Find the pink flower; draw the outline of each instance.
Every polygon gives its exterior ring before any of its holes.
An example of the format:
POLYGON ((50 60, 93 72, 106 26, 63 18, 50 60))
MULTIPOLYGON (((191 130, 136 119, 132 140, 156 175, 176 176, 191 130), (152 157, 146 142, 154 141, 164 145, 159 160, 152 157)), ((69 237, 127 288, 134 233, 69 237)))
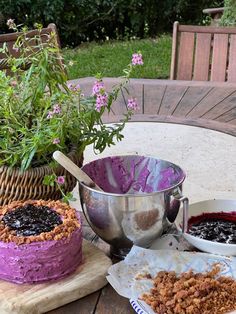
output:
POLYGON ((53 140, 53 144, 59 144, 60 143, 60 139, 58 138, 56 138, 53 140))
POLYGON ((130 98, 132 99, 128 99, 128 104, 127 105, 128 109, 133 110, 137 110, 139 108, 138 105, 138 104, 135 98, 130 98))
POLYGON ((19 52, 19 48, 14 46, 13 47, 12 49, 16 52, 19 52))
POLYGON ((74 88, 75 91, 80 90, 80 86, 79 83, 75 85, 74 88))
POLYGON ((53 106, 53 114, 60 114, 61 112, 61 107, 57 104, 53 106))
POLYGON ((57 182, 59 185, 63 185, 65 183, 65 179, 64 176, 58 176, 56 182, 57 180, 57 182))
POLYGON ((103 91, 104 91, 105 85, 104 87, 104 83, 101 79, 100 81, 96 81, 93 86, 92 93, 94 95, 96 95, 103 91))
POLYGON ((14 80, 10 82, 10 84, 12 87, 16 87, 18 84, 16 80, 14 80))
POLYGON ((71 90, 73 88, 73 84, 71 83, 67 83, 67 87, 71 90))
POLYGON ((6 25, 7 23, 8 28, 11 29, 16 29, 16 25, 14 21, 14 19, 8 19, 6 25))
POLYGON ((143 65, 143 63, 142 54, 140 53, 134 53, 132 56, 132 65, 143 65))
POLYGON ((97 94, 96 97, 96 109, 99 113, 101 109, 101 107, 107 106, 108 98, 108 94, 106 93, 102 93, 104 94, 97 94))
POLYGON ((80 86, 81 85, 77 84, 68 83, 67 86, 70 90, 75 92, 79 90, 80 90, 80 86))
POLYGON ((50 111, 49 111, 47 115, 47 119, 49 119, 53 118, 54 112, 50 111))

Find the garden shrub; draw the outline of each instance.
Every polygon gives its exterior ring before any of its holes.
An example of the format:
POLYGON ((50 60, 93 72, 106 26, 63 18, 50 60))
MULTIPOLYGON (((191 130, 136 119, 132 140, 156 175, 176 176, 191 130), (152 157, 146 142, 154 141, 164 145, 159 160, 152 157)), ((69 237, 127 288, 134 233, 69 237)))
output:
POLYGON ((147 37, 153 37, 162 32, 171 31, 174 20, 178 20, 182 23, 201 24, 203 17, 202 10, 207 7, 218 6, 222 5, 222 1, 202 0, 97 0, 55 0, 51 1, 45 0, 22 0, 12 1, 0 0, 0 28, 2 32, 6 31, 4 24, 8 18, 14 18, 17 24, 23 23, 32 27, 34 22, 41 23, 45 26, 51 22, 53 22, 57 25, 63 46, 68 45, 75 46, 82 42, 86 41, 112 39, 120 39, 136 37, 142 38, 147 37))
POLYGON ((224 3, 224 5, 225 9, 220 21, 220 25, 223 26, 235 26, 236 24, 236 0, 225 0, 224 3))

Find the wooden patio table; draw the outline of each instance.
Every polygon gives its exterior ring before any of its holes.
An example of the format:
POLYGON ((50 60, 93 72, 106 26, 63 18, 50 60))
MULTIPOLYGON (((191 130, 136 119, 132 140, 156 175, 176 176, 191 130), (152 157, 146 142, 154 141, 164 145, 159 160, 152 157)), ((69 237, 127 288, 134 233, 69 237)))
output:
MULTIPOLYGON (((132 97, 136 98, 139 105, 139 108, 133 116, 131 121, 146 122, 162 122, 182 124, 202 127, 230 134, 236 136, 236 83, 199 81, 162 80, 152 79, 131 79, 128 87, 129 93, 124 89, 122 93, 112 107, 112 112, 103 118, 105 122, 117 122, 121 119, 123 114, 127 109, 127 99, 132 97)), ((81 88, 85 95, 91 95, 92 87, 94 83, 95 79, 90 77, 71 81, 80 84, 81 88)), ((110 88, 121 81, 116 78, 105 78, 104 82, 107 90, 110 90, 110 88)))
MULTIPOLYGON (((140 108, 133 117, 131 121, 156 122, 163 122, 183 124, 207 128, 236 136, 236 84, 231 83, 213 82, 183 81, 160 80, 144 79, 132 79, 129 86, 130 95, 124 90, 118 99, 109 116, 105 116, 104 121, 109 122, 118 122, 126 110, 127 100, 130 96, 137 98, 140 108)), ((135 313, 130 305, 128 300, 118 295, 112 287, 108 284, 104 288, 81 299, 49 312, 51 314, 87 314, 91 313, 98 314, 122 314, 135 313)), ((108 254, 109 250, 109 246, 95 235, 85 220, 83 218, 83 227, 84 237, 102 249, 108 254)), ((90 95, 95 78, 86 78, 73 81, 79 83, 83 91, 86 95, 90 95)), ((120 80, 111 78, 104 79, 105 86, 109 89, 120 80)))

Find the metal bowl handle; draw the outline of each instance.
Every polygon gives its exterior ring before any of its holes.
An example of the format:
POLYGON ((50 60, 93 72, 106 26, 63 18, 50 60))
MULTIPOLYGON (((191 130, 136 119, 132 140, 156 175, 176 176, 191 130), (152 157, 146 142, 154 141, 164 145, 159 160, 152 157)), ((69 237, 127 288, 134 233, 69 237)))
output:
POLYGON ((182 229, 182 233, 186 233, 188 229, 188 217, 189 203, 189 199, 181 194, 183 193, 179 187, 174 191, 173 196, 174 198, 182 202, 183 204, 183 214, 182 229))

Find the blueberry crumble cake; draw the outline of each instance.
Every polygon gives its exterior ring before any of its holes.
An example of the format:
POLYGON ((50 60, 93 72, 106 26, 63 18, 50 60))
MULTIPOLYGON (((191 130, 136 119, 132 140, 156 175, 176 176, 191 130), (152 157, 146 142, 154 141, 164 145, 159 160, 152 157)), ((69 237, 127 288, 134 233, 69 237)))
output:
POLYGON ((75 271, 82 260, 82 234, 81 223, 79 215, 75 210, 66 204, 59 201, 30 200, 28 201, 16 201, 8 205, 0 207, 0 278, 9 281, 17 283, 32 283, 60 279, 75 271))

